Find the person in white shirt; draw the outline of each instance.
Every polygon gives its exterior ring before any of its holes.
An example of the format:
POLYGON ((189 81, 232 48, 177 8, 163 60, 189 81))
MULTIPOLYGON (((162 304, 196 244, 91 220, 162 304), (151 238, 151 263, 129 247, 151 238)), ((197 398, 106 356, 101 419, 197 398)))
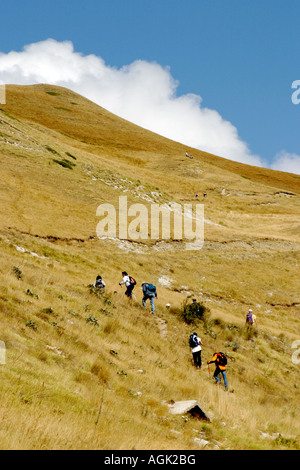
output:
POLYGON ((194 363, 195 367, 200 369, 202 365, 201 356, 202 349, 201 346, 204 346, 200 337, 198 337, 197 333, 194 333, 193 335, 194 337, 195 345, 196 346, 192 347, 192 351, 194 363))
POLYGON ((128 272, 122 271, 123 281, 119 283, 120 286, 124 284, 125 284, 126 288, 125 295, 130 299, 132 299, 132 291, 134 287, 134 283, 133 285, 130 279, 130 276, 126 273, 128 272))

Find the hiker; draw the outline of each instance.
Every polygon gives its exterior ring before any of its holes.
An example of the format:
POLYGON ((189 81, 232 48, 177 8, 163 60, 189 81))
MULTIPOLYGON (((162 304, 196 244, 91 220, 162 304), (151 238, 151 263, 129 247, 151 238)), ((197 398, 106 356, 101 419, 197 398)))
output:
POLYGON ((214 374, 215 381, 216 384, 220 384, 221 382, 220 378, 218 377, 221 372, 224 381, 225 391, 229 390, 228 389, 228 387, 226 371, 227 359, 224 353, 218 352, 220 353, 214 353, 212 360, 207 362, 208 365, 212 363, 215 363, 216 367, 214 374))
POLYGON ((189 305, 189 311, 194 314, 192 315, 198 316, 202 316, 201 306, 199 302, 198 303, 196 298, 193 298, 192 300, 192 304, 189 305))
POLYGON ((186 152, 186 157, 189 158, 189 155, 187 151, 186 152))
POLYGON ((246 315, 246 326, 248 326, 252 327, 254 322, 257 328, 257 324, 256 315, 253 314, 252 309, 249 309, 249 311, 246 315))
POLYGON ((195 365, 197 369, 201 369, 202 364, 201 359, 201 354, 202 350, 201 346, 203 345, 201 338, 197 336, 199 335, 195 332, 194 333, 190 335, 189 344, 192 350, 193 360, 195 365))
POLYGON ((130 299, 132 299, 132 292, 136 283, 136 282, 133 277, 129 276, 126 271, 122 271, 123 281, 119 283, 120 286, 124 284, 125 284, 126 288, 125 295, 130 299))
POLYGON ((153 315, 155 312, 155 306, 154 299, 157 298, 157 294, 156 287, 152 284, 147 283, 143 282, 142 284, 143 296, 142 303, 144 308, 146 308, 146 300, 149 299, 150 301, 152 312, 153 315))
POLYGON ((101 276, 99 275, 98 275, 94 284, 94 287, 100 289, 105 289, 105 282, 103 281, 101 276))

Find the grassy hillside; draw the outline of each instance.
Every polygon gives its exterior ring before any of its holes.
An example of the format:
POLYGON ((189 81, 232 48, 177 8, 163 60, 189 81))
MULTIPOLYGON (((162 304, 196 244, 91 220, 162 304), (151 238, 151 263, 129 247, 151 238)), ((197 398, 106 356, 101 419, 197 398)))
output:
POLYGON ((299 365, 292 361, 293 342, 300 339, 299 305, 300 176, 240 164, 189 148, 133 125, 67 89, 44 85, 25 87, 7 86, 6 103, 0 110, 0 257, 0 339, 5 344, 5 364, 0 364, 1 402, 0 448, 10 449, 299 449, 299 365), (200 202, 205 205, 205 243, 200 251, 186 251, 182 241, 135 242, 96 238, 97 207, 104 202, 117 206, 120 195, 127 195, 129 203, 191 203, 200 202), (196 399, 211 417, 211 423, 169 414, 167 402, 196 399), (215 386, 205 364, 218 349, 227 353, 229 392, 215 386), (181 316, 182 305, 195 297, 209 309, 207 319, 189 326, 181 316), (199 371, 192 366, 188 338, 195 328, 203 342, 203 369, 199 371), (155 315, 141 307, 143 281, 153 282, 159 288, 155 315), (119 283, 124 269, 137 279, 134 302, 129 304, 119 283), (245 316, 250 306, 257 316, 258 330, 247 331, 244 326, 245 316), (107 285, 105 294, 97 295, 90 286, 100 273, 107 285), (186 150, 194 159, 185 158, 186 150))

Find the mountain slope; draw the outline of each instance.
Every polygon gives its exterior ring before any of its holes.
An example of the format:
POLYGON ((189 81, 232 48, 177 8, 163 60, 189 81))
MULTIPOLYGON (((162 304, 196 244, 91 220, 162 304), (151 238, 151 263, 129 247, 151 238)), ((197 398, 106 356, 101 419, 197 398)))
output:
POLYGON ((2 415, 1 448, 198 449, 202 437, 207 448, 299 448, 299 366, 292 359, 294 341, 299 340, 299 190, 299 176, 238 164, 170 141, 121 119, 69 90, 46 85, 28 87, 7 86, 7 104, 0 109, 1 198, 0 217, 1 266, 0 271, 0 338, 6 346, 6 364, 1 365, 2 415), (108 202, 118 208, 119 196, 128 196, 128 204, 143 203, 147 208, 152 203, 203 203, 205 212, 205 243, 200 251, 187 251, 180 240, 137 241, 99 240, 96 235, 98 205, 108 202), (217 389, 205 366, 200 373, 192 368, 187 338, 194 327, 187 325, 178 314, 183 302, 195 296, 211 309, 209 320, 196 327, 203 340, 203 362, 210 360, 215 350, 226 350, 229 359, 228 372, 230 394, 217 389), (196 399, 212 414, 212 424, 170 416, 165 401, 196 399), (159 295, 155 317, 141 308, 141 283, 144 279, 157 285, 159 295), (129 305, 119 284, 124 269, 136 277, 138 284, 133 305, 129 305), (259 330, 249 333, 243 327, 245 315, 250 306, 257 315, 259 330), (99 272, 108 284, 105 295, 97 296, 89 287, 99 272), (186 150, 194 159, 185 158, 186 150))

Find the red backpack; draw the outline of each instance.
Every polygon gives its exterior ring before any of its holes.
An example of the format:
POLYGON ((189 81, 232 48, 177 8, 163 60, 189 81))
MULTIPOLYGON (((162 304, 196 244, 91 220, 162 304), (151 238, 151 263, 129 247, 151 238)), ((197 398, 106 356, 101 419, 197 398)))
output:
POLYGON ((217 357, 216 361, 217 365, 224 366, 228 365, 227 364, 227 359, 224 353, 223 352, 219 352, 218 354, 217 352, 217 357))

